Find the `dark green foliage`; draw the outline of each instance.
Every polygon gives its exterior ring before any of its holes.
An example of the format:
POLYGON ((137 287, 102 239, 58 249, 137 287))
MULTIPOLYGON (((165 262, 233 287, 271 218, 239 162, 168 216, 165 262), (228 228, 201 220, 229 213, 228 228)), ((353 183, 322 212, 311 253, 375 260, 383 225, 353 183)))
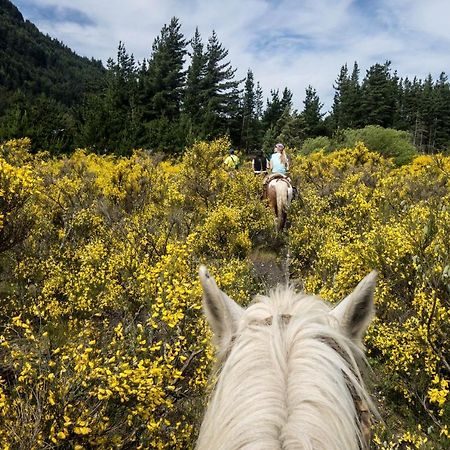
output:
POLYGON ((371 66, 360 84, 359 65, 355 61, 351 74, 346 64, 342 67, 334 85, 335 93, 331 114, 325 115, 317 92, 308 85, 302 113, 293 110, 292 93, 286 86, 283 91, 271 90, 268 100, 264 99, 261 87, 249 68, 243 89, 225 49, 214 31, 204 46, 198 28, 189 43, 183 36, 179 20, 175 16, 154 41, 148 60, 138 63, 126 51, 124 44, 120 42, 116 60, 109 59, 106 70, 100 62, 79 57, 60 42, 42 34, 34 25, 24 19, 16 7, 9 0, 0 0, 0 140, 26 136, 32 138, 33 150, 44 149, 54 153, 70 151, 77 147, 85 147, 97 152, 129 153, 132 149, 140 147, 170 153, 181 153, 186 145, 198 139, 210 139, 227 134, 233 145, 250 153, 259 147, 270 153, 275 143, 280 140, 291 147, 302 148, 306 139, 325 135, 340 143, 347 129, 361 129, 368 124, 408 131, 416 148, 422 152, 446 151, 450 146, 450 85, 444 72, 436 81, 430 76, 425 79, 399 79, 389 61, 371 66))
MULTIPOLYGON (((291 112, 291 100, 292 94, 285 89, 285 93, 284 97, 286 107, 275 125, 271 127, 273 133, 277 138, 276 140, 282 142, 289 147, 299 150, 302 146, 305 139, 326 133, 326 129, 321 110, 323 106, 315 90, 312 86, 307 86, 303 112, 299 113, 295 110, 291 112)), ((273 112, 278 101, 277 93, 272 91, 272 96, 273 100, 270 106, 273 112)), ((278 103, 283 106, 283 99, 278 103)), ((270 134, 266 138, 272 137, 270 134)))
POLYGON ((396 72, 391 73, 390 62, 388 61, 383 64, 376 64, 370 67, 361 85, 358 83, 359 70, 356 62, 351 76, 349 76, 347 65, 343 66, 335 85, 335 96, 331 115, 326 119, 334 132, 347 128, 360 128, 365 125, 378 125, 389 128, 394 128, 410 132, 412 136, 412 142, 419 151, 427 153, 438 151, 444 151, 449 146, 450 138, 450 87, 446 74, 442 73, 437 81, 433 81, 431 74, 423 81, 416 78, 412 80, 398 78, 396 72))
POLYGON ((205 113, 207 101, 207 97, 204 90, 204 81, 206 73, 206 66, 207 60, 203 50, 203 44, 197 27, 191 43, 192 51, 189 55, 191 58, 191 62, 187 72, 183 110, 186 115, 189 119, 193 127, 198 131, 201 129, 202 118, 205 113))
POLYGON ((214 30, 210 38, 209 38, 206 51, 206 72, 204 80, 204 93, 207 99, 206 109, 203 122, 203 133, 204 137, 211 139, 228 133, 240 137, 240 122, 235 120, 236 116, 239 112, 239 98, 240 94, 239 87, 241 81, 234 79, 236 69, 233 69, 229 61, 224 61, 228 55, 228 50, 224 49, 214 30))
POLYGON ((436 111, 435 134, 432 147, 442 151, 450 146, 450 85, 447 76, 442 72, 439 78, 436 82, 434 90, 434 101, 436 105, 436 111))
POLYGON ((124 154, 130 151, 136 143, 142 133, 141 116, 141 111, 137 102, 138 93, 136 64, 133 56, 128 54, 123 43, 119 43, 116 62, 109 58, 107 65, 106 87, 102 95, 98 96, 91 95, 86 98, 84 106, 81 111, 81 121, 77 144, 81 147, 90 147, 95 145, 95 150, 103 152, 106 148, 119 154, 124 154))
POLYGON ((423 81, 414 78, 412 82, 406 78, 401 85, 401 116, 404 121, 397 125, 399 129, 404 129, 410 131, 413 136, 413 142, 419 151, 427 153, 432 153, 436 151, 442 151, 446 149, 450 141, 450 85, 446 76, 443 72, 435 83, 430 75, 423 81))
POLYGON ((73 108, 79 103, 84 94, 97 91, 102 86, 105 70, 100 62, 79 57, 68 48, 56 40, 42 34, 32 23, 24 20, 21 14, 13 4, 7 0, 0 0, 0 140, 26 136, 31 137, 34 149, 49 149, 55 152, 66 151, 73 147, 74 137, 76 129, 76 115, 73 108))
POLYGON ((187 44, 180 30, 181 26, 177 18, 173 17, 169 25, 164 25, 159 36, 154 41, 152 50, 152 54, 147 66, 141 72, 143 83, 141 87, 143 97, 141 100, 145 106, 144 113, 144 118, 147 122, 161 117, 165 117, 170 120, 178 118, 180 114, 181 104, 185 79, 185 71, 183 70, 184 58, 187 52, 186 47, 187 44))
POLYGON ((361 94, 362 102, 361 106, 362 112, 362 121, 364 125, 372 124, 387 127, 392 127, 394 123, 394 119, 396 111, 396 103, 398 83, 397 77, 390 74, 390 60, 382 64, 375 64, 368 70, 361 87, 361 94))
POLYGON ((338 79, 336 80, 334 100, 332 108, 332 123, 334 129, 351 128, 358 127, 362 122, 362 102, 361 89, 359 85, 359 67, 355 61, 351 77, 348 73, 347 65, 342 66, 338 79))
POLYGON ((275 128, 276 127, 270 127, 270 128, 266 130, 263 138, 262 147, 264 153, 268 156, 272 153, 274 147, 274 143, 278 142, 278 138, 279 134, 275 128))
POLYGON ((277 139, 279 141, 283 143, 290 148, 294 148, 298 150, 302 147, 303 143, 307 136, 309 127, 303 114, 298 114, 296 110, 292 113, 288 113, 287 110, 280 120, 283 124, 281 132, 277 139))
POLYGON ((145 133, 148 143, 151 143, 146 145, 150 150, 165 153, 175 154, 180 152, 185 146, 189 137, 189 123, 182 119, 172 122, 167 117, 163 116, 158 119, 155 119, 145 124, 145 133))
POLYGON ((304 108, 301 115, 304 121, 304 131, 307 137, 315 137, 319 135, 324 133, 324 125, 322 119, 324 115, 321 111, 323 104, 321 103, 316 91, 310 84, 306 90, 306 94, 304 102, 304 108))
POLYGON ((100 61, 95 61, 79 57, 67 47, 58 41, 42 34, 31 22, 25 21, 16 7, 7 0, 0 0, 0 85, 12 93, 19 89, 27 95, 37 95, 44 94, 67 106, 77 103, 84 92, 96 90, 101 85, 104 69, 100 61))
POLYGON ((111 132, 110 119, 110 111, 108 110, 104 94, 100 95, 95 95, 91 94, 86 96, 80 108, 79 126, 79 130, 77 134, 77 146, 81 148, 90 148, 97 153, 107 153, 109 148, 111 132))
POLYGON ((279 95, 279 90, 270 90, 271 98, 267 100, 267 105, 262 117, 262 122, 263 128, 267 130, 274 127, 278 135, 281 131, 281 128, 279 127, 278 122, 282 116, 285 111, 290 111, 292 107, 292 93, 288 88, 284 88, 281 99, 279 95))
POLYGON ((263 113, 264 102, 263 99, 263 92, 259 82, 257 82, 255 93, 255 109, 256 117, 260 122, 264 114, 263 113))
POLYGON ((241 141, 241 147, 245 149, 247 153, 260 147, 261 143, 260 132, 261 126, 258 114, 259 104, 258 95, 260 95, 255 88, 253 73, 251 70, 248 70, 247 77, 245 83, 242 105, 242 118, 241 141))
POLYGON ((75 120, 69 109, 65 107, 55 100, 42 94, 36 97, 31 97, 20 91, 16 91, 11 97, 12 103, 1 120, 1 136, 9 138, 20 138, 25 136, 31 138, 35 149, 51 149, 55 153, 65 152, 73 146, 73 137, 75 133, 75 120))

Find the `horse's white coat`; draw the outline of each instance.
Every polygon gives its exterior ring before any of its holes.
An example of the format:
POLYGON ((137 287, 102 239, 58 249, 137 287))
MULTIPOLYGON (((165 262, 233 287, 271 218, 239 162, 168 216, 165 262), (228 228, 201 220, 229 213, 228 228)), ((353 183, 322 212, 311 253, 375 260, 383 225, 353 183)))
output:
POLYGON ((294 293, 290 288, 277 288, 269 297, 259 296, 247 310, 237 310, 219 289, 204 267, 200 268, 200 277, 205 292, 204 309, 213 331, 220 334, 218 344, 219 369, 217 382, 202 425, 197 445, 197 450, 262 450, 267 449, 350 450, 364 448, 355 397, 371 405, 360 375, 359 364, 365 358, 354 339, 345 334, 339 322, 343 314, 350 322, 356 318, 365 327, 369 316, 373 314, 373 290, 376 274, 369 275, 348 298, 339 304, 338 314, 334 314, 328 305, 316 297, 294 293), (227 326, 218 323, 230 314, 227 309, 232 309, 234 317, 227 326), (355 298, 361 299, 364 295, 367 299, 355 304, 355 298), (353 394, 348 388, 352 384, 353 394))
POLYGON ((283 178, 275 178, 270 181, 268 185, 269 198, 269 202, 275 202, 277 203, 272 205, 275 211, 277 218, 277 227, 280 232, 284 228, 286 219, 287 213, 288 208, 293 198, 293 189, 291 183, 287 179, 283 178), (270 193, 272 189, 275 193, 275 197, 272 201, 270 193))

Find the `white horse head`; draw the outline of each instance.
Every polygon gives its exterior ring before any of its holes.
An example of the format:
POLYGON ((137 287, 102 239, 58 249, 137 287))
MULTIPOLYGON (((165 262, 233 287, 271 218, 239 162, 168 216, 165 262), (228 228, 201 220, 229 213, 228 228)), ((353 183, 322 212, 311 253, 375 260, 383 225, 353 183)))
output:
POLYGON ((360 366, 365 364, 362 342, 362 337, 374 314, 373 295, 377 272, 372 272, 361 281, 353 292, 334 308, 317 297, 294 293, 293 289, 278 287, 268 297, 260 296, 245 310, 220 290, 203 265, 200 269, 200 280, 204 291, 203 308, 214 335, 218 359, 217 381, 202 424, 197 444, 197 450, 276 449, 353 450, 369 448, 370 411, 375 411, 362 379, 360 366))

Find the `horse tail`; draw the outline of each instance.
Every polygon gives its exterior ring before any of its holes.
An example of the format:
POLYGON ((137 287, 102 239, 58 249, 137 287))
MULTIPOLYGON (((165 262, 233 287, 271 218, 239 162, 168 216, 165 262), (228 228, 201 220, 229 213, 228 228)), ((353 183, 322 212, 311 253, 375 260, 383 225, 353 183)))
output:
POLYGON ((286 183, 282 182, 278 182, 276 187, 277 216, 278 220, 277 227, 278 231, 282 231, 285 226, 287 217, 288 197, 288 191, 286 183))

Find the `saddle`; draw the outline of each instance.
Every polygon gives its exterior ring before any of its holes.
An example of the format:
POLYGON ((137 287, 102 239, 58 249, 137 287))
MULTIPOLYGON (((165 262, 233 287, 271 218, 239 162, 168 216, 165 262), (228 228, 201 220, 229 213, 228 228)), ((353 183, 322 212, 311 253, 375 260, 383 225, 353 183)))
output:
POLYGON ((271 173, 273 174, 266 175, 263 181, 263 189, 261 197, 262 199, 266 199, 268 194, 268 187, 271 181, 276 180, 281 180, 285 182, 291 187, 292 187, 292 182, 289 176, 279 173, 271 173))

